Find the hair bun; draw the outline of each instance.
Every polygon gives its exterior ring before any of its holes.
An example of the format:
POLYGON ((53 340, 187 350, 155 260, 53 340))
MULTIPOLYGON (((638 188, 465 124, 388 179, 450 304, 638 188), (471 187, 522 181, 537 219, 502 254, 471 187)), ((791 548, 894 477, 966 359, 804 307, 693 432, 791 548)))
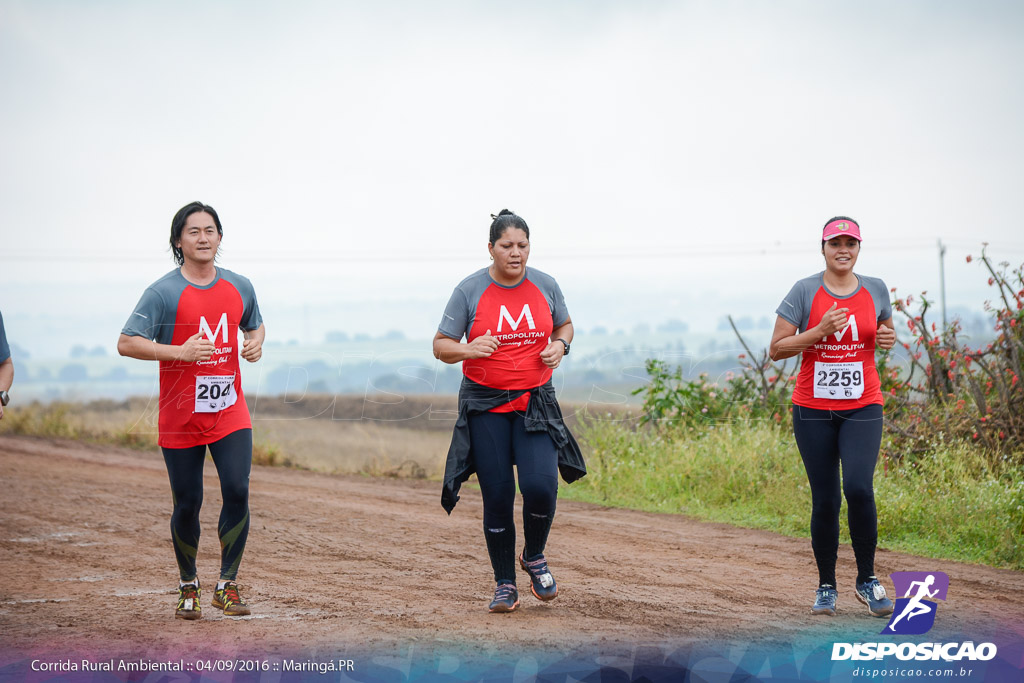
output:
POLYGON ((522 229, 529 239, 529 229, 525 221, 511 210, 504 208, 496 214, 490 214, 492 221, 489 233, 489 243, 494 245, 504 232, 510 228, 522 229))

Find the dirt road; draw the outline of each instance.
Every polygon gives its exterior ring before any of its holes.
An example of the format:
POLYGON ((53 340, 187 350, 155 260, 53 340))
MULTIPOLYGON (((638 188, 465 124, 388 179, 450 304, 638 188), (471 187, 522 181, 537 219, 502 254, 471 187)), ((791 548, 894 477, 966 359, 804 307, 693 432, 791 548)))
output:
MULTIPOLYGON (((543 605, 526 592, 520 612, 491 616, 485 609, 493 587, 482 537, 480 495, 469 487, 451 518, 441 510, 438 483, 334 476, 281 468, 253 468, 251 497, 253 527, 239 579, 254 611, 250 618, 229 620, 207 605, 213 591, 204 591, 204 619, 189 623, 172 618, 176 573, 169 537, 170 493, 160 454, 73 442, 0 436, 0 627, 8 654, 65 651, 95 655, 177 656, 185 652, 232 656, 248 653, 336 653, 347 648, 396 652, 412 646, 480 653, 600 651, 627 652, 642 646, 684 647, 746 642, 799 642, 803 640, 874 639, 886 622, 867 616, 848 588, 856 575, 849 547, 840 550, 840 615, 834 618, 809 616, 815 577, 808 541, 672 516, 626 511, 562 501, 547 550, 562 591, 557 600, 543 605)), ((881 576, 893 571, 941 570, 950 576, 950 591, 931 638, 968 634, 977 641, 1003 632, 1024 640, 1024 574, 879 551, 877 567, 881 576)), ((220 503, 213 463, 208 463, 199 564, 201 581, 210 589, 219 565, 215 528, 220 503)))

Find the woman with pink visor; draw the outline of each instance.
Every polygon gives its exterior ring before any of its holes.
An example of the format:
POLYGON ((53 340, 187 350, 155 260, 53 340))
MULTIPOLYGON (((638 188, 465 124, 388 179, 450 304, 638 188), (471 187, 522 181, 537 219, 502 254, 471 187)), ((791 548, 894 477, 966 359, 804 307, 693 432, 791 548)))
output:
POLYGON ((882 280, 853 273, 862 246, 859 223, 842 215, 826 222, 820 243, 826 270, 797 281, 780 305, 770 347, 770 356, 775 361, 802 354, 800 369, 792 397, 794 433, 812 492, 811 535, 819 582, 812 614, 835 615, 837 603, 836 567, 839 539, 839 515, 843 494, 847 500, 850 536, 857 566, 855 596, 875 616, 887 616, 894 608, 874 573, 874 558, 877 541, 877 517, 873 489, 873 476, 881 442, 883 418, 883 399, 875 359, 876 349, 891 350, 896 341, 888 290, 882 280))

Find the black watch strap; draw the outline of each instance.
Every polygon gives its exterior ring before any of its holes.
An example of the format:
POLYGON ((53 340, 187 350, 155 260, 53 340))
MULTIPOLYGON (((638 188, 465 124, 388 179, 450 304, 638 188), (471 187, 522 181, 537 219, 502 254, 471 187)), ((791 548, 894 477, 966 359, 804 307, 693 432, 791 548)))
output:
POLYGON ((556 338, 556 341, 560 341, 564 346, 564 354, 562 355, 568 355, 570 350, 570 344, 566 341, 565 340, 560 338, 556 338))
POLYGON ((0 391, 0 405, 4 406, 8 405, 9 401, 9 395, 7 391, 0 391))

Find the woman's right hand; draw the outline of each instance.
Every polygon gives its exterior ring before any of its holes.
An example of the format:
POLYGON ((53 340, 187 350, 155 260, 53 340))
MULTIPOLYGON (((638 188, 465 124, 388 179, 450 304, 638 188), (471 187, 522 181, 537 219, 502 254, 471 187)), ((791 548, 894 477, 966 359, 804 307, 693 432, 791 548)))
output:
POLYGON ((477 337, 467 344, 467 352, 470 358, 475 359, 488 357, 494 353, 499 345, 498 340, 491 335, 491 330, 487 330, 486 334, 477 337))
POLYGON ((833 334, 845 328, 848 323, 847 308, 839 308, 837 303, 833 302, 831 308, 825 313, 817 327, 823 338, 833 334))
POLYGON ((208 360, 212 357, 215 347, 214 343, 210 340, 202 337, 204 333, 200 332, 189 338, 184 344, 179 347, 178 361, 191 363, 208 360))

